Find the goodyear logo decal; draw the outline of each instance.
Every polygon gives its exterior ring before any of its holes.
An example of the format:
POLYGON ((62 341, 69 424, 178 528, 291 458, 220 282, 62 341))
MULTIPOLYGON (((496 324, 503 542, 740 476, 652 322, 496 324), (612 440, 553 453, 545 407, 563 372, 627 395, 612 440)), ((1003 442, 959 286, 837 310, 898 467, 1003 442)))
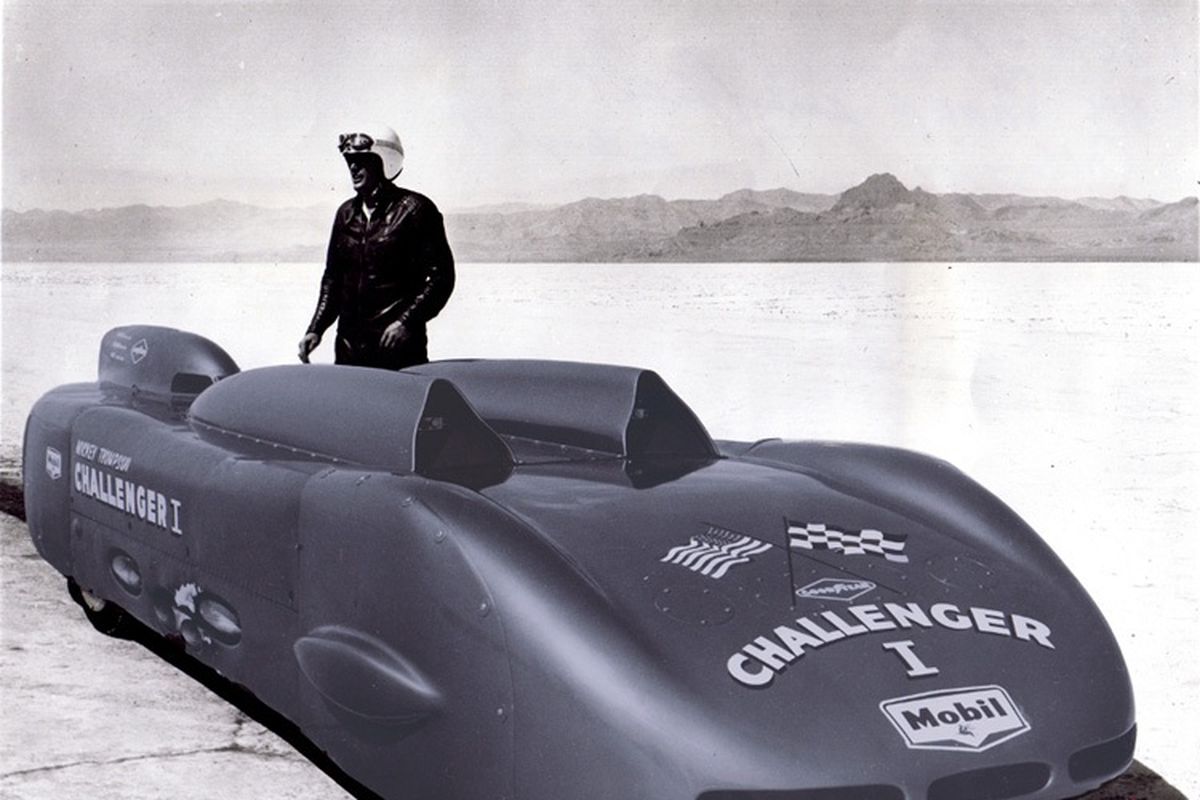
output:
POLYGON ((810 599, 837 600, 849 602, 873 591, 877 588, 875 583, 865 580, 846 580, 834 578, 821 578, 795 591, 798 597, 810 599))
POLYGON ((945 690, 887 700, 880 703, 880 709, 901 735, 909 749, 960 750, 979 752, 989 749, 1029 731, 1030 726, 1004 687, 992 685, 945 690))

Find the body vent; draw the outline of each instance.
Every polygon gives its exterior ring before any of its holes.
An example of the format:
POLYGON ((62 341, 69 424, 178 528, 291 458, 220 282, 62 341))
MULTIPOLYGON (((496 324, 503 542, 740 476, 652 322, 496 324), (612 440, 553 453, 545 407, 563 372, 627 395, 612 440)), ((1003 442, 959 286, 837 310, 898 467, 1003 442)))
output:
POLYGON ((1029 762, 972 770, 939 778, 932 783, 927 796, 928 800, 1004 800, 1037 792, 1047 785, 1051 777, 1050 766, 1043 763, 1029 762))
POLYGON ((796 790, 716 790, 702 793, 696 800, 906 800, 903 791, 897 787, 885 785, 867 785, 863 786, 796 790))
POLYGON ((1069 758, 1068 768, 1071 779, 1076 782, 1083 783, 1120 774, 1129 766, 1133 759, 1136 739, 1136 725, 1120 737, 1079 751, 1069 758))

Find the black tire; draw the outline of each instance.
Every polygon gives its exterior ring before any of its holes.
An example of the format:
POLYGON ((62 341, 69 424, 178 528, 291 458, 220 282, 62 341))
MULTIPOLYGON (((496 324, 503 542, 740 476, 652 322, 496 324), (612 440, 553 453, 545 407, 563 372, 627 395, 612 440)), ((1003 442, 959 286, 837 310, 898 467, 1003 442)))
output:
POLYGON ((72 599, 82 608, 87 619, 98 632, 111 637, 127 639, 131 637, 133 630, 133 620, 123 609, 111 602, 98 597, 83 589, 72 579, 68 577, 68 592, 72 599))

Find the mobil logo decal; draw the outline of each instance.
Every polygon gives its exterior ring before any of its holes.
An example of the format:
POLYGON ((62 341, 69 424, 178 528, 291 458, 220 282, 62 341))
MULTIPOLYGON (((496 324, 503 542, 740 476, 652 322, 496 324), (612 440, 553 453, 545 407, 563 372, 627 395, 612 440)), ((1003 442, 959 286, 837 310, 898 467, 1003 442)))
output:
POLYGON ((902 736, 910 749, 984 751, 1016 737, 1030 730, 1030 726, 1006 690, 999 686, 981 686, 931 692, 882 701, 880 709, 902 736))

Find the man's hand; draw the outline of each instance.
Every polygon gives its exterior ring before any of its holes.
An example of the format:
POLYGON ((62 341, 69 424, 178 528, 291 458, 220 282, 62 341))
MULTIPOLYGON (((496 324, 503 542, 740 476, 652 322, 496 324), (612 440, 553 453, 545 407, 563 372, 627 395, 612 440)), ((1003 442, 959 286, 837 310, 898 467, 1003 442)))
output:
POLYGON ((388 325, 384 331, 380 340, 380 344, 383 349, 391 349, 401 344, 409 338, 409 333, 403 321, 398 320, 388 325))
POLYGON ((321 336, 316 333, 306 333, 299 343, 299 350, 298 354, 299 360, 303 363, 309 363, 309 354, 321 343, 321 336))

